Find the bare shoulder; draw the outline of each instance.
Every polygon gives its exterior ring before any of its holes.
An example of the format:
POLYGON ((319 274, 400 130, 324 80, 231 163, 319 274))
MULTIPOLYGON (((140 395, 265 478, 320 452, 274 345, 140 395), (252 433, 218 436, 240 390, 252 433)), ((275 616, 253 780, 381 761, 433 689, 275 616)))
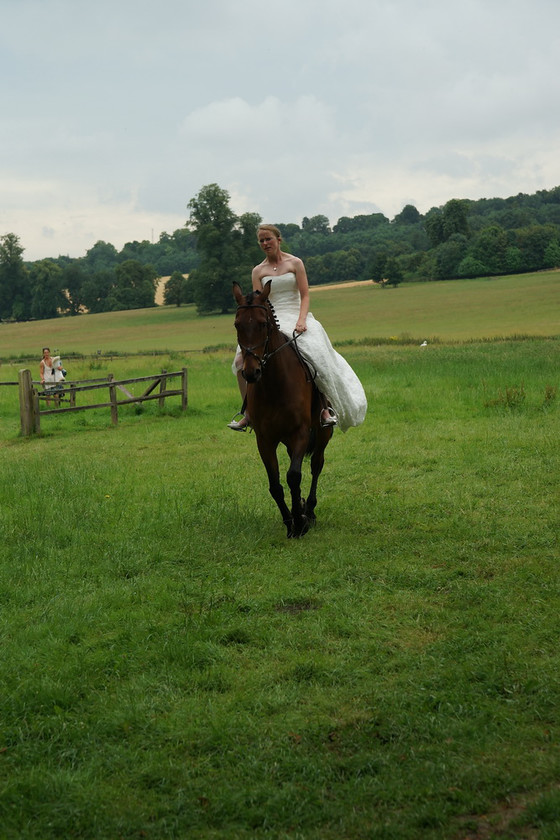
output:
POLYGON ((283 265, 286 271, 290 271, 291 270, 295 272, 297 269, 303 267, 303 263, 302 259, 296 256, 290 254, 286 254, 283 260, 283 265))

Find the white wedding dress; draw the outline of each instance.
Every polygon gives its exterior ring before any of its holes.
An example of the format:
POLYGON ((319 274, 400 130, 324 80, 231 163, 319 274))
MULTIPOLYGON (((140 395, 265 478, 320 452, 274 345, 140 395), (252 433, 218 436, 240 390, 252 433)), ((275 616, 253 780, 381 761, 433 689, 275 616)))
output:
MULTIPOLYGON (((303 358, 309 363, 312 374, 317 373, 315 383, 320 391, 326 396, 338 416, 338 426, 343 432, 352 426, 358 426, 364 421, 367 409, 367 402, 364 390, 359 379, 348 363, 333 347, 326 332, 317 319, 309 312, 306 320, 307 330, 297 338, 297 345, 303 358)), ((280 275, 262 277, 263 288, 270 278, 272 282, 269 297, 281 329, 288 338, 292 338, 294 329, 299 318, 300 304, 300 296, 294 272, 290 272, 280 275)))

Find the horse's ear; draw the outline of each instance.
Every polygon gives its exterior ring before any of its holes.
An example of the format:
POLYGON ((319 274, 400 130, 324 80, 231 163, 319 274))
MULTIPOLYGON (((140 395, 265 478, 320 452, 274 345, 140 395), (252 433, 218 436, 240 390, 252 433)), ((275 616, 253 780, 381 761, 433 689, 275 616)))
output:
POLYGON ((268 280, 264 286, 261 295, 261 302, 265 303, 268 298, 271 288, 272 280, 268 280))
POLYGON ((243 295, 241 289, 241 288, 238 283, 234 281, 233 286, 233 295, 235 299, 239 305, 242 303, 243 299, 243 295))

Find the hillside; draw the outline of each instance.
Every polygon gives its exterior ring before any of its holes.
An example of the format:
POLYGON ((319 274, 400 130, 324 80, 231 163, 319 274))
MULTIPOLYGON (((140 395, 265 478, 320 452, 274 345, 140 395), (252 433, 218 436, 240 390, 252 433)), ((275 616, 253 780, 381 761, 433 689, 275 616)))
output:
MULTIPOLYGON (((463 341, 525 335, 556 336, 560 334, 558 314, 560 310, 560 270, 530 274, 421 284, 406 284, 394 289, 384 289, 371 283, 316 287, 311 289, 311 309, 324 325, 335 344, 368 340, 397 341, 407 339, 450 341, 463 341)), ((40 358, 40 349, 47 343, 62 354, 133 353, 144 351, 197 351, 221 345, 234 347, 233 315, 197 316, 194 306, 160 307, 0 325, 0 363, 25 356, 40 358)))

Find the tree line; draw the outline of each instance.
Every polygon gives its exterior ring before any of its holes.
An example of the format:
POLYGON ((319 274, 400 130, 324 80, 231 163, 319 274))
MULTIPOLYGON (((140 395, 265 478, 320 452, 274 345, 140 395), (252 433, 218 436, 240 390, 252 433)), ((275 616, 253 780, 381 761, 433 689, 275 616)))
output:
MULTIPOLYGON (((407 205, 391 220, 380 212, 340 218, 332 228, 326 215, 305 216, 300 224, 275 222, 282 233, 285 249, 305 259, 310 285, 369 279, 395 286, 403 282, 420 282, 527 272, 560 266, 560 186, 530 195, 520 194, 504 199, 453 199, 423 215, 412 205, 407 205)), ((216 184, 206 185, 187 205, 190 214, 185 226, 170 234, 163 232, 157 242, 131 241, 119 251, 111 244, 99 240, 80 258, 60 257, 25 263, 19 237, 11 232, 0 237, 0 319, 19 321, 154 306, 158 277, 170 276, 165 289, 166 304, 195 303, 199 313, 231 311, 233 305, 231 290, 233 279, 248 286, 252 266, 262 258, 254 233, 262 218, 256 213, 235 214, 230 207, 230 194, 216 184)))

